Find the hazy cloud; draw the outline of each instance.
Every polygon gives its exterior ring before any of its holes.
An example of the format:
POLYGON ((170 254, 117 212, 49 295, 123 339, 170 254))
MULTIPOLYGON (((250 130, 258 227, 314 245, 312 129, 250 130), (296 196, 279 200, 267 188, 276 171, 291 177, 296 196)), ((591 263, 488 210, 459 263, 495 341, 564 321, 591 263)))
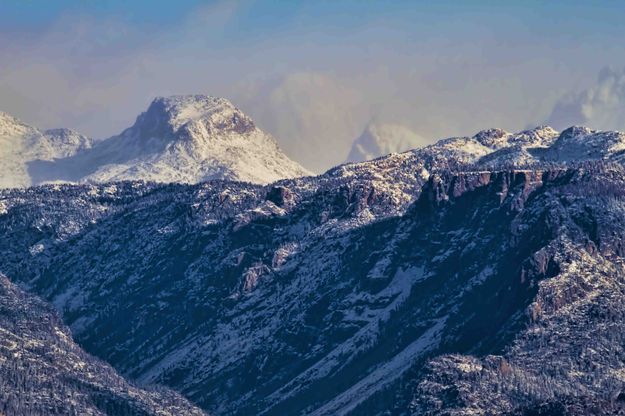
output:
POLYGON ((261 80, 236 86, 233 99, 258 122, 260 126, 280 138, 281 145, 288 154, 314 170, 320 171, 345 160, 354 139, 359 135, 366 124, 379 110, 375 103, 388 98, 383 95, 376 95, 377 88, 371 88, 354 79, 349 80, 330 73, 312 72, 296 72, 271 80, 261 80))
POLYGON ((607 67, 600 71, 597 81, 594 85, 580 92, 567 94, 557 102, 547 122, 559 130, 573 125, 583 125, 602 130, 625 130, 625 68, 621 70, 607 67))
MULTIPOLYGON (((371 120, 402 124, 433 141, 444 136, 471 134, 491 126, 514 130, 541 123, 551 114, 555 124, 567 124, 565 117, 596 123, 598 128, 616 128, 622 108, 622 72, 606 72, 595 87, 554 104, 576 85, 589 85, 594 79, 598 67, 607 63, 625 65, 620 43, 607 41, 624 28, 616 18, 612 30, 581 43, 577 34, 594 27, 591 20, 575 21, 578 32, 557 30, 549 14, 519 7, 514 14, 500 7, 461 7, 456 3, 434 2, 417 6, 415 2, 398 2, 393 8, 382 2, 270 2, 245 0, 213 2, 178 13, 176 19, 152 19, 153 23, 136 23, 142 8, 135 6, 133 19, 121 13, 82 13, 62 12, 48 25, 28 29, 28 33, 12 33, 10 28, 0 26, 0 108, 40 127, 70 127, 97 138, 111 136, 129 126, 155 95, 203 93, 229 98, 278 139, 284 150, 307 167, 320 171, 344 160, 353 141, 371 120)), ((569 25, 578 13, 568 7, 552 11, 560 25, 569 25)), ((154 8, 175 6, 156 1, 154 8)))

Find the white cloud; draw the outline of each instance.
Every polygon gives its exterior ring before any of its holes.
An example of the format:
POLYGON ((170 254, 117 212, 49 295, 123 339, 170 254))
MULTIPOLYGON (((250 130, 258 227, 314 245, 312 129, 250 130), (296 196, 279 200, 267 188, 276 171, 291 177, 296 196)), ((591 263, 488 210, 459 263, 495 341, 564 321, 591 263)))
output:
POLYGON ((557 102, 548 120, 549 124, 559 129, 563 129, 572 125, 585 125, 595 129, 608 130, 625 130, 625 69, 619 70, 608 67, 601 70, 595 85, 580 92, 568 93, 557 102))

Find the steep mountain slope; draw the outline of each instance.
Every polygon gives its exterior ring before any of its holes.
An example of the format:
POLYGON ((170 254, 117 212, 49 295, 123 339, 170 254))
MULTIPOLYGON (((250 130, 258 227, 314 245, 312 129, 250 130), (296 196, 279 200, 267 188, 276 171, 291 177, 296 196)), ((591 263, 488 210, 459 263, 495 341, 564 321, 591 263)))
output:
POLYGON ((262 183, 272 182, 282 178, 302 176, 309 173, 281 152, 274 139, 256 127, 252 120, 225 99, 201 95, 188 95, 156 98, 145 112, 138 117, 134 125, 117 136, 98 142, 90 149, 63 160, 31 164, 30 172, 36 184, 51 178, 69 181, 94 182, 105 182, 117 180, 136 180, 193 183, 213 179, 226 179, 262 183))
POLYGON ((524 226, 524 218, 544 218, 551 241, 515 270, 510 270, 510 285, 527 285, 532 288, 531 302, 520 318, 527 324, 515 337, 514 341, 501 350, 484 348, 478 344, 470 350, 471 355, 444 355, 431 360, 416 379, 411 408, 414 415, 464 415, 487 414, 542 415, 594 415, 623 414, 625 410, 625 352, 623 348, 625 278, 623 236, 625 232, 625 190, 622 177, 616 172, 606 177, 604 172, 585 172, 586 179, 567 181, 534 199, 514 226, 524 226))
POLYGON ((425 148, 360 163, 342 165, 321 176, 284 180, 265 186, 215 180, 196 185, 123 182, 104 185, 58 185, 0 192, 0 270, 56 305, 83 347, 134 379, 169 385, 211 412, 224 415, 289 414, 471 414, 530 412, 545 406, 578 406, 580 400, 603 409, 615 408, 622 386, 622 359, 613 321, 622 315, 622 249, 625 172, 620 165, 600 161, 619 158, 614 143, 596 153, 593 160, 565 164, 547 154, 551 145, 579 130, 568 130, 559 135, 546 127, 516 134, 491 129, 469 138, 453 138, 425 148), (504 359, 519 377, 502 391, 493 391, 501 374, 490 365, 504 359), (492 154, 517 146, 529 159, 504 154, 500 163, 492 154), (555 369, 542 379, 535 369, 550 368, 549 359, 569 374, 562 376, 555 369), (601 360, 572 361, 569 357, 592 357, 595 351, 608 351, 601 360), (579 329, 594 331, 592 340, 573 339, 579 329), (604 297, 599 310, 584 306, 604 297), (524 379, 542 382, 533 390, 524 379), (489 163, 518 167, 491 168, 489 163))
POLYGON ((0 188, 19 187, 29 186, 38 182, 32 181, 28 171, 28 164, 36 160, 44 160, 48 161, 58 158, 69 157, 82 150, 89 148, 92 144, 90 139, 68 129, 58 129, 42 131, 27 125, 6 113, 0 112, 0 188))
POLYGON ((401 125, 390 124, 370 123, 359 137, 354 142, 347 158, 345 162, 359 162, 372 159, 392 153, 397 153, 422 147, 431 142, 418 135, 406 127, 401 125))
POLYGON ((111 367, 87 355, 73 342, 68 330, 52 308, 30 295, 24 293, 0 274, 0 332, 2 336, 0 343, 0 414, 8 416, 29 415, 200 415, 204 413, 173 392, 162 390, 142 390, 131 385, 114 372, 111 367))
MULTIPOLYGON (((285 181, 266 187, 216 181, 196 186, 121 184, 102 186, 58 186, 3 193, 2 252, 11 253, 0 265, 10 276, 24 269, 24 282, 58 306, 84 348, 107 360, 124 373, 145 382, 158 382, 174 387, 215 414, 354 414, 436 410, 437 390, 429 391, 433 403, 411 403, 413 391, 426 388, 428 360, 441 354, 499 354, 534 331, 532 313, 544 298, 566 311, 576 307, 575 301, 593 294, 570 261, 587 253, 597 265, 612 255, 611 265, 602 267, 612 285, 604 291, 621 290, 620 241, 625 228, 615 221, 623 207, 623 169, 617 166, 590 165, 586 168, 432 174, 415 202, 392 198, 397 189, 383 188, 356 175, 340 175, 285 181), (539 292, 559 281, 563 291, 560 301, 539 292)), ((561 360, 559 345, 549 349, 549 336, 564 344, 567 325, 550 316, 544 303, 542 324, 554 327, 522 351, 531 355, 541 345, 561 360)), ((578 393, 602 401, 604 389, 592 383, 588 368, 582 368, 578 393)), ((600 368, 601 376, 618 391, 621 359, 615 355, 612 365, 600 368)), ((595 326, 616 315, 597 314, 582 308, 575 313, 595 326)), ((538 403, 545 397, 536 395, 500 408, 507 411, 538 403)), ((543 350, 530 365, 541 366, 549 355, 543 350)), ((600 340, 612 346, 608 330, 600 340)))

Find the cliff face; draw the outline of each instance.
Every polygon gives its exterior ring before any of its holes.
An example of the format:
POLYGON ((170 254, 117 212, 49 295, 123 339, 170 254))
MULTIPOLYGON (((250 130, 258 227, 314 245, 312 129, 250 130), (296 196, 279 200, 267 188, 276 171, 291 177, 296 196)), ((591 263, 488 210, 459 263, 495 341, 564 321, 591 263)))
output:
POLYGON ((514 204, 516 209, 520 209, 531 193, 542 186, 544 182, 552 183, 559 179, 564 181, 572 179, 573 175, 582 173, 582 169, 570 168, 559 168, 555 167, 547 170, 508 170, 453 172, 436 173, 429 177, 422 191, 426 195, 426 199, 438 206, 442 201, 447 201, 461 197, 464 193, 473 192, 479 188, 486 187, 485 192, 498 195, 501 203, 510 195, 510 191, 516 191, 515 200, 518 205, 514 204))
POLYGON ((581 170, 542 173, 542 188, 530 194, 511 227, 519 244, 524 244, 518 233, 527 226, 527 217, 541 218, 541 227, 535 230, 547 237, 540 248, 520 262, 516 272, 510 271, 514 283, 531 288, 531 295, 525 297, 529 304, 518 312, 522 325, 507 345, 500 350, 470 350, 471 355, 445 354, 430 360, 415 378, 411 408, 414 415, 524 414, 619 414, 624 411, 622 370, 624 357, 622 348, 624 279, 622 238, 625 231, 623 193, 618 173, 581 170))

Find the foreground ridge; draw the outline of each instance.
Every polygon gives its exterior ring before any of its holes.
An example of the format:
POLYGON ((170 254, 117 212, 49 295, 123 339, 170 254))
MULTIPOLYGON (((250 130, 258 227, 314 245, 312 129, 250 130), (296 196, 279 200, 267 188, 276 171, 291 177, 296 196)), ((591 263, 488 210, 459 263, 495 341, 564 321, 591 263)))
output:
POLYGON ((28 415, 98 415, 106 414, 125 415, 204 415, 204 413, 173 392, 164 389, 142 390, 128 383, 109 366, 85 353, 72 341, 70 333, 53 310, 43 302, 23 292, 0 275, 0 330, 2 337, 0 348, 0 413, 7 416, 28 415))
POLYGON ((265 186, 218 180, 196 185, 165 185, 124 182, 102 185, 60 185, 0 192, 0 250, 9 254, 0 261, 0 269, 56 305, 83 346, 131 378, 172 387, 214 414, 276 414, 454 414, 523 412, 547 406, 562 406, 574 412, 583 396, 585 403, 607 411, 623 389, 619 376, 624 360, 617 354, 592 361, 594 349, 616 349, 620 339, 612 335, 622 311, 622 249, 625 171, 619 164, 593 161, 573 166, 491 170, 436 170, 414 162, 415 151, 363 163, 340 166, 319 177, 285 180, 265 186), (547 358, 580 377, 546 372, 539 388, 531 390, 522 380, 536 380, 535 369, 548 368, 547 358), (521 381, 506 383, 493 363, 507 362, 521 381), (567 342, 581 328, 595 328, 593 338, 567 342), (569 362, 571 356, 589 359, 569 362))

